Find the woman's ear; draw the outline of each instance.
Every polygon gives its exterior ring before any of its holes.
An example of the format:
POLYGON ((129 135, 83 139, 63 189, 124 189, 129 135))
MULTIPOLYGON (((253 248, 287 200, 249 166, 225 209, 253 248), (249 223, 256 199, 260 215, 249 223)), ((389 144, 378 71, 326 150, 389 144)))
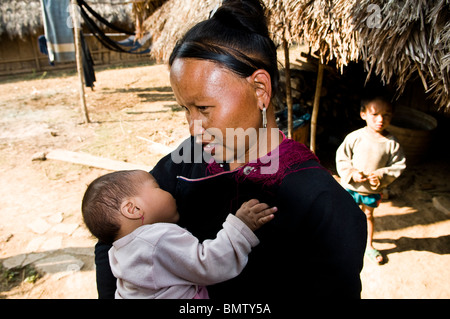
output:
POLYGON ((125 217, 129 219, 138 219, 142 217, 142 213, 136 203, 134 199, 127 199, 122 202, 120 209, 121 214, 125 217))
POLYGON ((266 108, 269 106, 272 94, 271 79, 270 74, 266 70, 262 69, 258 69, 250 76, 250 80, 254 86, 258 103, 258 107, 262 110, 265 106, 266 108))

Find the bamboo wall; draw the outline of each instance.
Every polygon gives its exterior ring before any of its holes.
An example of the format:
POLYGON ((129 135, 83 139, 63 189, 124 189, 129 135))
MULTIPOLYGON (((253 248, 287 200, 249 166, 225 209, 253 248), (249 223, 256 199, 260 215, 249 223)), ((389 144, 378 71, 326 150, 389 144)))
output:
MULTIPOLYGON (((0 36, 0 76, 47 71, 62 69, 76 69, 75 62, 71 63, 57 63, 53 66, 49 65, 48 56, 40 52, 38 46, 38 38, 44 31, 34 36, 30 35, 23 39, 16 38, 11 40, 7 35, 0 36)), ((87 42, 96 66, 131 62, 148 61, 151 59, 149 54, 130 54, 111 51, 103 47, 101 43, 93 36, 85 36, 87 42)), ((112 39, 119 41, 126 38, 128 36, 117 36, 112 39)))

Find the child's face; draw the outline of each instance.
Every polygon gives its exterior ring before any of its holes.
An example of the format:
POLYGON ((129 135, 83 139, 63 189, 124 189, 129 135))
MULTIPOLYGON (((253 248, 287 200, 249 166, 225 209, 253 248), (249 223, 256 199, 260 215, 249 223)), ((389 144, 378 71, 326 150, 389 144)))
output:
POLYGON ((146 173, 147 176, 142 184, 141 190, 136 198, 137 204, 144 213, 144 224, 150 224, 158 222, 176 223, 179 219, 179 216, 176 205, 176 201, 170 193, 160 188, 157 182, 150 174, 146 173))
POLYGON ((365 112, 360 113, 362 119, 366 121, 368 128, 374 132, 381 134, 390 124, 392 117, 392 107, 388 104, 382 101, 374 100, 369 103, 366 107, 365 112))

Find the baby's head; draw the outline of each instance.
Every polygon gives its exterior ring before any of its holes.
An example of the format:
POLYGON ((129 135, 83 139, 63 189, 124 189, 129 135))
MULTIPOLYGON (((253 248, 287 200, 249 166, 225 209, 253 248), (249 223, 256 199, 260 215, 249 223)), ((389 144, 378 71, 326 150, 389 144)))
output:
POLYGON ((129 171, 118 171, 104 175, 94 180, 88 187, 84 195, 82 202, 82 212, 84 221, 91 233, 101 241, 106 243, 110 243, 130 233, 135 229, 144 224, 150 224, 158 222, 164 222, 173 223, 177 222, 179 217, 176 206, 175 200, 171 194, 161 189, 152 175, 145 171, 139 170, 131 170, 129 171))

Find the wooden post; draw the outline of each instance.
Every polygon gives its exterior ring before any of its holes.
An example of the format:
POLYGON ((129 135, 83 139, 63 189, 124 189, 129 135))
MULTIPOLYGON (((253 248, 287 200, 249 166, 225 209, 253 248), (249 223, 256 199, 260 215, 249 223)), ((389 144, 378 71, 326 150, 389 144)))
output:
POLYGON ((78 4, 77 4, 76 0, 71 0, 72 8, 72 19, 74 30, 75 47, 77 71, 79 79, 80 96, 81 110, 85 120, 86 124, 90 122, 86 105, 85 97, 84 84, 84 77, 82 61, 81 48, 80 26, 80 22, 78 19, 78 12, 76 12, 76 8, 78 8, 78 4))
POLYGON ((36 47, 35 41, 33 41, 33 36, 31 35, 29 35, 30 43, 32 43, 33 53, 34 59, 36 66, 36 71, 39 72, 41 71, 41 66, 39 60, 39 55, 38 51, 36 47))
POLYGON ((321 63, 319 58, 318 72, 316 86, 315 95, 314 99, 313 110, 311 118, 311 127, 310 144, 310 148, 312 152, 315 152, 315 148, 317 123, 317 121, 319 106, 323 76, 323 71, 324 67, 322 63, 321 63))
POLYGON ((285 38, 283 38, 283 45, 285 57, 285 66, 286 96, 286 100, 288 112, 288 138, 292 138, 293 136, 293 105, 291 89, 290 63, 289 58, 289 49, 288 44, 285 38))

